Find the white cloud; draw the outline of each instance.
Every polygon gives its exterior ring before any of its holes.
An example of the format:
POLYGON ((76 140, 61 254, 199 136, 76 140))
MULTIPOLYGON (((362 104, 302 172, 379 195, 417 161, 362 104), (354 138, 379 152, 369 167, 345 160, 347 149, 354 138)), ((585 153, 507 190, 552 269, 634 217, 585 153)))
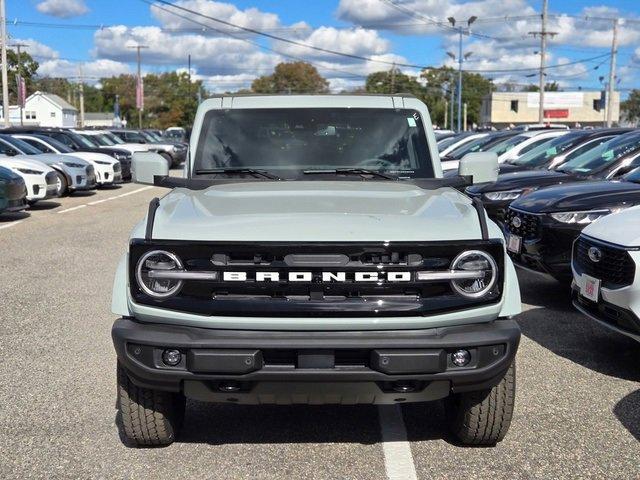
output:
POLYGON ((21 49, 33 57, 36 61, 41 62, 45 60, 52 59, 60 57, 59 52, 48 46, 38 41, 31 38, 22 39, 16 38, 12 38, 11 43, 27 45, 21 49))
POLYGON ((100 59, 88 62, 80 63, 62 59, 55 59, 40 63, 38 71, 38 75, 42 77, 71 78, 79 78, 81 73, 87 83, 92 83, 96 82, 101 78, 116 76, 127 73, 131 73, 131 68, 126 64, 106 59, 100 59))
POLYGON ((68 18, 83 15, 89 12, 89 8, 85 4, 84 0, 44 0, 37 4, 36 8, 41 13, 61 18, 68 18))
MULTIPOLYGON (((258 30, 284 30, 283 26, 277 14, 264 12, 256 8, 249 8, 241 11, 233 4, 208 0, 179 0, 173 4, 209 17, 216 18, 243 27, 258 30)), ((151 6, 151 13, 165 28, 176 29, 199 29, 206 35, 220 35, 215 30, 207 30, 201 25, 193 22, 199 22, 225 32, 244 35, 243 31, 203 17, 196 15, 166 5, 159 4, 151 6)), ((299 22, 287 28, 287 34, 302 35, 308 33, 310 27, 304 22, 299 22)))

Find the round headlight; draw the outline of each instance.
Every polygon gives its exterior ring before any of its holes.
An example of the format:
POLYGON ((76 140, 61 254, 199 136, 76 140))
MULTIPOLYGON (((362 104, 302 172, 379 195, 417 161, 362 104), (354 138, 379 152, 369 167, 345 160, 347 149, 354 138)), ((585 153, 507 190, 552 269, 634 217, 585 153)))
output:
POLYGON ((497 266, 492 256, 482 251, 476 250, 471 250, 460 253, 454 260, 451 265, 451 270, 456 271, 477 272, 477 276, 450 281, 454 290, 461 295, 470 298, 479 298, 485 295, 492 289, 496 282, 497 278, 497 266))
POLYGON ((155 298, 164 299, 177 294, 183 285, 183 280, 178 280, 164 274, 173 271, 182 270, 183 266, 181 260, 174 254, 170 252, 159 250, 146 252, 137 263, 136 272, 136 279, 139 286, 143 292, 155 298))

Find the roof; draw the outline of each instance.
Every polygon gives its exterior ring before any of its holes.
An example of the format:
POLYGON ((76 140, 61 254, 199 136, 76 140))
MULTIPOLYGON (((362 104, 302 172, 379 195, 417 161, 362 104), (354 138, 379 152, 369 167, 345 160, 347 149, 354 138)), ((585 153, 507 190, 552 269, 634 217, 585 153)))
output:
POLYGON ((59 108, 65 110, 70 110, 77 111, 76 108, 61 97, 55 94, 48 93, 39 91, 37 91, 30 96, 27 100, 28 101, 36 96, 40 96, 46 99, 53 104, 59 108))

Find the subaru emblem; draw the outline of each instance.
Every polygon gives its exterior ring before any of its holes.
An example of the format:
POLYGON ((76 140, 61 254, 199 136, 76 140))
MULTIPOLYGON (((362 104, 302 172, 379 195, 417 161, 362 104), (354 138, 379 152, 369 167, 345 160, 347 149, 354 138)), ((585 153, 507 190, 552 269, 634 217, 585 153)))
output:
POLYGON ((512 220, 511 222, 513 226, 513 227, 517 228, 521 227, 522 223, 522 221, 519 216, 515 216, 512 220))
POLYGON ((602 252, 599 248, 595 247, 590 247, 588 251, 588 256, 591 261, 595 263, 597 263, 601 261, 602 257, 602 252))

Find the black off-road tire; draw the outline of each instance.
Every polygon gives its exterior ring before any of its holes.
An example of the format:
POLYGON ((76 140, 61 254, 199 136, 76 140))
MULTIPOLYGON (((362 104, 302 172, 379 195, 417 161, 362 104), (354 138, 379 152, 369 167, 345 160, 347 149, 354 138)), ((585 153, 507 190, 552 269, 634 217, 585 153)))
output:
POLYGON ((139 387, 132 383, 123 367, 118 363, 117 372, 117 379, 118 389, 117 402, 119 413, 121 432, 127 442, 137 446, 165 446, 171 444, 177 437, 181 428, 184 416, 185 406, 185 397, 181 394, 139 387))
POLYGON ((491 446, 503 440, 509 428, 512 418, 514 408, 516 387, 516 368, 514 360, 502 380, 494 387, 486 390, 453 394, 445 400, 445 404, 449 426, 452 432, 461 443, 466 445, 491 446))

